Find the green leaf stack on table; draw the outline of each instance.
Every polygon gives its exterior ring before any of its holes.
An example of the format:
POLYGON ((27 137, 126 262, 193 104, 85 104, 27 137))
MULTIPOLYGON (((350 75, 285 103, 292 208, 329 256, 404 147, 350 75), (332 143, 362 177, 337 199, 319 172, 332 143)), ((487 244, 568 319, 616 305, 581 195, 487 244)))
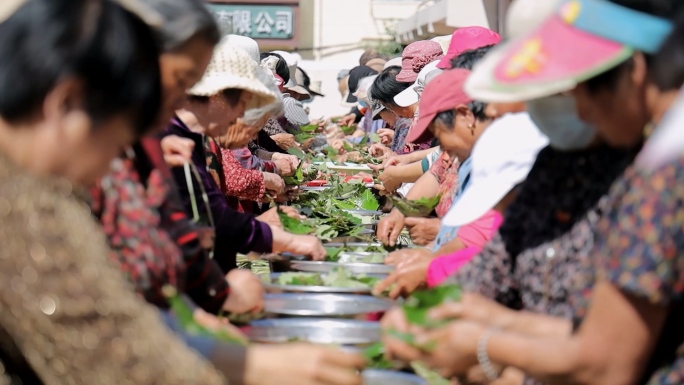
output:
POLYGON ((430 215, 439 202, 442 197, 438 195, 432 198, 423 198, 416 200, 410 200, 400 197, 390 196, 390 199, 398 210, 406 217, 425 217, 430 215))

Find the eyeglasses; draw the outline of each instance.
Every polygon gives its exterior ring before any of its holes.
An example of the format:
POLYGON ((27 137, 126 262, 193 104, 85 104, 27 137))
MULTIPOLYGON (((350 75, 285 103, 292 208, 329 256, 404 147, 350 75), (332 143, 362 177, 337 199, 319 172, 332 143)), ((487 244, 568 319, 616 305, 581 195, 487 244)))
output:
POLYGON ((193 163, 188 162, 184 164, 184 174, 187 187, 190 195, 190 199, 193 217, 192 222, 198 226, 199 237, 203 247, 209 249, 209 257, 213 260, 214 254, 215 224, 211 210, 208 197, 197 169, 193 163), (200 211, 197 202, 195 190, 193 182, 196 182, 199 187, 203 203, 206 211, 204 217, 200 211), (209 240, 211 240, 211 247, 205 247, 209 240))

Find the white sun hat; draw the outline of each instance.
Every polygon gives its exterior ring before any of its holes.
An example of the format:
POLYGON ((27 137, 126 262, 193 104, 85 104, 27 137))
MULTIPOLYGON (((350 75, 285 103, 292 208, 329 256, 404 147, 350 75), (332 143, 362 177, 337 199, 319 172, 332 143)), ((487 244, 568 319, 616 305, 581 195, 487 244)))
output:
POLYGON ((394 102, 401 107, 407 107, 419 102, 421 94, 427 84, 427 76, 433 72, 440 73, 444 71, 436 67, 440 63, 439 59, 428 64, 420 71, 414 84, 398 94, 394 98, 394 102))
POLYGON ((215 49, 210 63, 202 79, 189 90, 188 94, 196 96, 213 96, 224 90, 231 89, 241 89, 251 92, 253 96, 247 108, 258 108, 273 103, 276 99, 276 95, 263 84, 258 78, 258 71, 264 71, 252 59, 248 53, 225 42, 221 42, 215 49))
POLYGON ((542 134, 526 112, 507 114, 495 121, 485 130, 477 141, 472 151, 472 168, 469 185, 442 220, 444 226, 462 226, 473 222, 481 217, 491 209, 517 185, 525 180, 531 169, 540 150, 548 145, 548 138, 542 134))
POLYGON ((235 47, 240 48, 247 52, 250 56, 256 63, 260 63, 260 52, 258 44, 255 40, 246 36, 231 34, 224 37, 221 41, 221 43, 229 44, 235 47))
MULTIPOLYGON (((464 86, 466 93, 475 100, 504 103, 525 101, 539 98, 566 91, 568 87, 565 83, 551 84, 546 87, 522 87, 516 92, 511 92, 505 89, 500 89, 495 86, 494 75, 495 70, 508 50, 509 44, 505 42, 494 47, 475 65, 471 74, 464 86)), ((509 41, 527 35, 544 22, 559 6, 562 0, 517 0, 512 3, 507 12, 506 19, 507 37, 509 41)))

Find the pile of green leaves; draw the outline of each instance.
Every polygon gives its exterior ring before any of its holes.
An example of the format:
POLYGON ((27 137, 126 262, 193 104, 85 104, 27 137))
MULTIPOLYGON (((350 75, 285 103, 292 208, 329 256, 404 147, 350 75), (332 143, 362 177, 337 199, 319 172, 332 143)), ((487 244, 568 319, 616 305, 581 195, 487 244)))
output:
POLYGON ((364 230, 362 219, 348 212, 348 210, 365 210, 374 211, 379 208, 379 203, 371 190, 365 187, 361 181, 352 181, 348 183, 341 182, 337 176, 333 176, 330 181, 331 187, 321 191, 310 191, 302 194, 295 200, 294 204, 302 213, 308 217, 306 220, 299 220, 281 215, 281 221, 287 231, 297 234, 313 234, 324 240, 329 240, 340 235, 357 236, 364 230))
POLYGON ((348 270, 342 267, 337 267, 329 273, 313 273, 295 272, 283 273, 277 278, 277 283, 283 285, 310 286, 322 286, 340 288, 357 288, 362 289, 371 288, 381 280, 375 277, 370 277, 362 274, 358 275, 354 275, 348 270))
POLYGON ((406 217, 426 217, 432 212, 439 202, 441 198, 441 194, 432 198, 423 198, 416 200, 410 200, 400 197, 390 196, 390 199, 398 210, 406 217))
POLYGON ((362 353, 366 361, 367 368, 376 369, 393 369, 394 365, 391 361, 386 358, 384 345, 380 342, 378 342, 365 348, 362 353))
POLYGON ((346 135, 351 135, 357 130, 357 126, 340 126, 341 131, 346 135))

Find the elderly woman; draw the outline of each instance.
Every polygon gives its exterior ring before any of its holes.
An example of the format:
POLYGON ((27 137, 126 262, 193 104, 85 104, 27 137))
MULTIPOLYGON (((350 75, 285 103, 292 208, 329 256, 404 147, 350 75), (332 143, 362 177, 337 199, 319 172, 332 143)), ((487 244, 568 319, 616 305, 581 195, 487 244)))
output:
POLYGON ((245 146, 244 142, 231 142, 231 131, 245 132, 251 134, 250 141, 258 133, 270 118, 277 116, 283 112, 283 103, 272 76, 264 70, 258 73, 259 80, 271 90, 277 97, 275 102, 259 108, 249 110, 230 127, 226 135, 216 138, 221 148, 225 186, 224 191, 232 207, 241 211, 254 212, 254 204, 263 202, 268 191, 275 196, 283 194, 285 186, 283 179, 278 174, 244 168, 236 158, 230 148, 245 146))
POLYGON ((261 70, 245 52, 223 43, 218 45, 208 69, 202 80, 189 91, 191 96, 182 109, 177 111, 170 127, 165 131, 165 135, 177 135, 195 141, 190 170, 178 167, 172 169, 187 211, 206 216, 205 221, 214 223, 216 233, 214 251, 217 261, 226 272, 236 267, 236 253, 259 252, 287 252, 308 255, 318 259, 325 257, 325 250, 315 237, 290 234, 260 221, 252 215, 240 213, 230 208, 223 191, 225 180, 222 170, 222 156, 219 146, 212 137, 220 137, 231 143, 248 142, 255 134, 244 130, 227 130, 248 109, 266 105, 275 101, 275 95, 258 80, 257 73, 261 70), (191 197, 191 191, 196 192, 195 198, 191 197), (201 201, 205 195, 208 202, 201 201), (192 175, 199 176, 200 182, 192 175))
MULTIPOLYGON (((536 378, 549 382, 597 384, 660 383, 682 383, 684 353, 681 329, 682 311, 682 211, 681 197, 683 185, 681 153, 649 168, 630 167, 611 189, 606 215, 597 226, 595 245, 588 254, 590 263, 577 274, 571 303, 574 322, 556 318, 522 314, 509 319, 514 322, 502 331, 494 333, 492 321, 499 318, 494 316, 486 322, 444 307, 436 311, 437 318, 457 316, 461 320, 417 338, 421 341, 430 340, 443 341, 426 360, 446 373, 461 373, 479 361, 490 379, 498 375, 491 362, 518 368, 536 378)), ((682 85, 681 56, 684 49, 682 38, 684 23, 678 24, 668 39, 663 42, 672 25, 668 18, 682 10, 682 3, 662 3, 648 0, 634 1, 599 2, 601 7, 591 13, 592 20, 601 24, 618 20, 617 14, 630 16, 629 24, 640 28, 637 35, 602 37, 584 29, 582 11, 569 21, 567 37, 577 39, 581 48, 593 43, 594 61, 578 63, 557 73, 555 80, 565 79, 563 85, 540 82, 525 91, 538 94, 560 92, 577 84, 573 92, 579 114, 595 125, 598 133, 612 146, 626 148, 638 145, 643 138, 645 126, 650 122, 658 123, 670 108, 682 85), (630 54, 620 62, 615 62, 615 53, 610 47, 626 48, 630 54), (597 73, 588 69, 596 65, 604 72, 586 81, 579 73, 597 73), (648 35, 647 44, 635 36, 648 35), (660 54, 652 56, 661 45, 660 54)), ((547 28, 564 19, 554 16, 528 36, 551 40, 558 37, 547 33, 547 28)), ((564 62, 557 55, 549 57, 549 69, 562 68, 564 62)), ((473 307, 472 312, 481 312, 490 305, 485 303, 473 307)), ((511 52, 506 51, 500 58, 510 57, 511 52)))
MULTIPOLYGON (((140 384, 223 384, 225 379, 172 336, 160 321, 156 312, 132 291, 130 285, 108 259, 109 251, 105 238, 81 198, 80 190, 107 172, 110 161, 152 125, 161 104, 158 50, 150 30, 142 21, 113 2, 94 0, 26 0, 0 3, 0 84, 0 191, 1 201, 0 241, 0 341, 0 383, 34 383, 111 384, 133 382, 140 384)), ((140 12, 142 5, 126 1, 140 12)))
MULTIPOLYGON (((380 241, 386 244, 393 245, 404 226, 408 226, 414 243, 421 245, 428 245, 434 241, 440 229, 440 218, 446 214, 458 192, 459 184, 458 170, 465 159, 454 159, 442 151, 426 150, 431 153, 422 156, 432 157, 436 159, 428 169, 422 161, 406 166, 387 167, 380 178, 385 178, 383 182, 393 179, 398 172, 420 177, 419 178, 406 195, 407 199, 416 199, 441 195, 440 202, 436 208, 437 218, 405 218, 398 210, 394 209, 378 223, 377 234, 380 241)), ((463 54, 462 68, 471 69, 482 57, 486 48, 478 50, 468 51, 463 54)), ((407 136, 407 142, 420 140, 425 143, 431 139, 429 132, 419 134, 414 129, 407 136)), ((388 105, 396 103, 390 93, 386 93, 381 97, 388 105)), ((419 102, 402 110, 418 111, 419 102)), ((484 112, 485 104, 481 112, 481 116, 484 120, 488 118, 484 112)), ((474 144, 471 137, 466 143, 474 144)), ((374 90, 372 95, 379 93, 374 90)), ((426 80, 433 81, 426 76, 426 80)))

